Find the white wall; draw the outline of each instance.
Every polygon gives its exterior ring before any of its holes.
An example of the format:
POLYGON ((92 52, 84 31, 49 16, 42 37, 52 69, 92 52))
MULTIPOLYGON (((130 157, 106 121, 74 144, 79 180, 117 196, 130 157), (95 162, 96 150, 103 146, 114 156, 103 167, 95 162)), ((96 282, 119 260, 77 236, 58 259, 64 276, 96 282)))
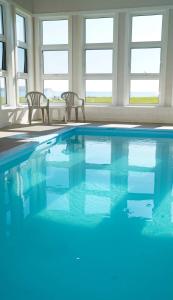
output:
MULTIPOLYGON (((85 105, 86 119, 89 123, 91 121, 104 122, 117 122, 140 123, 158 123, 173 124, 173 110, 168 107, 123 107, 107 106, 101 105, 99 106, 90 105, 86 106, 85 105)), ((57 122, 58 121, 62 121, 64 116, 64 110, 61 108, 52 108, 51 110, 50 117, 51 121, 57 122)), ((81 113, 79 114, 79 120, 83 121, 81 113)), ((72 120, 76 120, 73 112, 72 114, 72 120)))
MULTIPOLYGON (((87 0, 37 0, 33 0, 33 12, 36 13, 54 13, 58 12, 77 11, 85 11, 100 10, 119 9, 126 8, 147 7, 158 6, 173 5, 173 1, 171 0, 139 0, 141 1, 135 0, 87 0)), ((19 1, 23 1, 21 0, 16 0, 19 1)))

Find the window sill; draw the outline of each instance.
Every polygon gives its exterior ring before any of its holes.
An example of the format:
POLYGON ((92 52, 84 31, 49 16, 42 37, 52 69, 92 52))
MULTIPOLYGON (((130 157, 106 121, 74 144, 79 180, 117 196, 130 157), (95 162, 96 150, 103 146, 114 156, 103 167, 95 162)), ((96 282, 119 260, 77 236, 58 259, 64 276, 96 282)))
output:
POLYGON ((4 110, 13 110, 22 109, 26 109, 28 106, 27 105, 23 106, 25 105, 21 106, 9 106, 11 105, 7 106, 3 105, 5 106, 1 106, 1 110, 3 111, 4 110))

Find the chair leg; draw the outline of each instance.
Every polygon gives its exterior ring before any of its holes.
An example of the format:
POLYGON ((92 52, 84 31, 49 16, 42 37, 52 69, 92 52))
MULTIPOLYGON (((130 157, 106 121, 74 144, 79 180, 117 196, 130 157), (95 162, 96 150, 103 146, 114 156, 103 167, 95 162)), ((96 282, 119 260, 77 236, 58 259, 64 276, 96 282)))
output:
POLYGON ((78 108, 75 108, 76 121, 78 121, 78 108))
POLYGON ((82 106, 81 108, 83 116, 84 123, 86 121, 85 116, 85 108, 82 106))
POLYGON ((68 121, 71 121, 71 108, 69 106, 68 111, 68 121))
POLYGON ((49 112, 49 108, 47 106, 46 111, 47 111, 47 115, 48 125, 50 123, 50 119, 49 112))
POLYGON ((68 120, 68 110, 69 109, 65 108, 64 121, 66 124, 68 120))
POLYGON ((44 124, 44 108, 41 108, 42 114, 42 118, 44 124))
POLYGON ((29 109, 28 114, 28 119, 30 126, 32 123, 32 109, 29 109))

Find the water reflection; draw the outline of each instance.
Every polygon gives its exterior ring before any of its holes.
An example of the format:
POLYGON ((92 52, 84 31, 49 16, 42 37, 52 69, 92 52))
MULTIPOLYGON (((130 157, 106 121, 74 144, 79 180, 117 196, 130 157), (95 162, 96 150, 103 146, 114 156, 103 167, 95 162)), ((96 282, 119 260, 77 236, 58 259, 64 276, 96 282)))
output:
POLYGON ((147 141, 142 141, 144 142, 130 142, 129 145, 129 151, 128 160, 129 166, 134 166, 143 167, 154 168, 156 165, 156 144, 157 143, 153 142, 148 143, 147 141))
POLYGON ((127 200, 127 204, 128 216, 130 218, 136 217, 134 218, 143 218, 148 220, 152 220, 152 216, 154 205, 154 201, 152 200, 127 200))
POLYGON ((114 218, 114 212, 117 207, 124 217, 124 214, 129 223, 132 218, 153 221, 153 215, 156 216, 161 202, 166 194, 169 199, 166 206, 169 222, 173 222, 172 193, 173 170, 172 163, 172 146, 172 142, 162 139, 156 141, 150 140, 131 139, 118 137, 105 137, 98 138, 87 136, 74 136, 52 146, 46 145, 37 153, 32 154, 28 160, 21 161, 15 166, 9 166, 7 170, 1 171, 0 177, 1 199, 0 209, 1 237, 9 238, 10 236, 18 233, 21 229, 25 219, 35 216, 46 215, 46 213, 53 212, 56 214, 56 220, 62 220, 63 215, 76 225, 80 219, 80 224, 86 226, 91 223, 95 226, 104 220, 105 216, 114 218), (165 161, 160 159, 164 157, 165 161), (167 152, 167 156, 163 155, 167 152))
POLYGON ((154 194, 155 177, 155 173, 153 172, 141 172, 129 171, 128 174, 128 192, 130 193, 150 194, 154 194))
POLYGON ((101 197, 93 195, 87 195, 85 199, 85 214, 88 215, 102 214, 103 215, 110 215, 111 211, 111 199, 107 197, 103 196, 101 197))

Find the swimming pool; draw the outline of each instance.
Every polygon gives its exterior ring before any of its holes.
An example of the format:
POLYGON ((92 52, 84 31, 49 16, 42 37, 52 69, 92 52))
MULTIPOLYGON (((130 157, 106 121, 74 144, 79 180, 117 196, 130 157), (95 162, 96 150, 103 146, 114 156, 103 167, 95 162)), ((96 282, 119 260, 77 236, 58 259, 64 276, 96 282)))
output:
POLYGON ((42 299, 61 300, 128 300, 173 300, 173 133, 167 131, 106 129, 80 128, 68 130, 37 143, 35 139, 33 144, 20 149, 3 156, 0 163, 0 300, 38 300, 42 299))

